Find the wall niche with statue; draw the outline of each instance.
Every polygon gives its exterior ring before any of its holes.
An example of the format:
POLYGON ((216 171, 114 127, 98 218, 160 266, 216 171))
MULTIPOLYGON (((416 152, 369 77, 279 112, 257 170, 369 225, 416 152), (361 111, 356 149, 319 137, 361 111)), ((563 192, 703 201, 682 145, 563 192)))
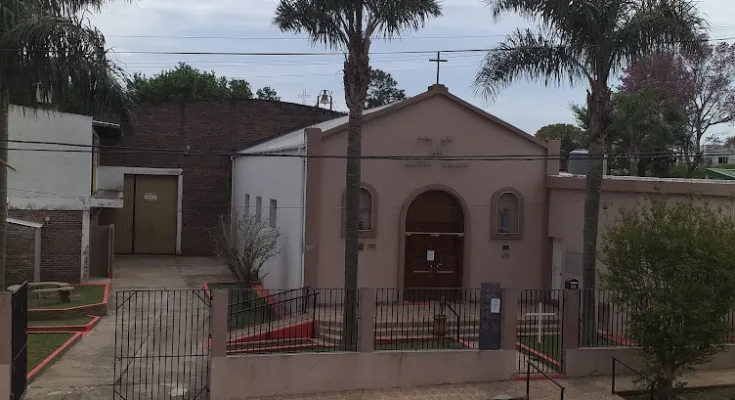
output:
POLYGON ((511 187, 507 187, 499 190, 494 193, 491 200, 491 239, 500 240, 515 240, 522 239, 523 235, 523 222, 524 206, 523 197, 519 191, 511 187))

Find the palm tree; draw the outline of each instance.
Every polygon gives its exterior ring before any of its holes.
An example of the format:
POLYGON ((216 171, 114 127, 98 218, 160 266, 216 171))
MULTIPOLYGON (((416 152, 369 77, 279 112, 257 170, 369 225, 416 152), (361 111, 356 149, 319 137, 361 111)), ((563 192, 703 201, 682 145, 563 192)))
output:
POLYGON ((345 260, 345 324, 344 335, 345 343, 355 345, 357 322, 357 269, 358 265, 359 197, 361 178, 361 137, 364 107, 370 78, 369 52, 373 35, 381 35, 388 39, 399 37, 404 30, 418 30, 431 18, 441 16, 441 9, 436 0, 280 0, 276 10, 274 22, 281 30, 307 34, 314 44, 322 44, 345 53, 343 76, 346 103, 349 110, 348 137, 346 169, 346 204, 345 217, 346 221, 345 260))
MULTIPOLYGON (((121 78, 123 74, 107 57, 104 38, 101 33, 89 24, 82 13, 88 10, 98 10, 105 4, 105 0, 0 0, 0 56, 0 199, 7 199, 8 116, 10 103, 36 108, 87 113, 105 111, 119 112, 127 119, 134 103, 126 88, 126 84, 121 78)), ((5 288, 7 201, 0 201, 0 288, 5 288)))
MULTIPOLYGON (((588 84, 586 104, 589 124, 589 167, 586 180, 583 257, 583 289, 596 288, 596 253, 605 137, 612 124, 611 90, 608 83, 611 76, 632 61, 662 48, 675 47, 696 51, 700 48, 699 35, 704 24, 692 0, 485 0, 492 9, 494 17, 510 12, 515 12, 539 24, 536 33, 528 29, 515 31, 488 54, 476 77, 475 88, 487 96, 493 97, 502 88, 521 78, 536 80, 559 85, 566 81, 572 84, 582 81, 588 84)), ((594 319, 594 290, 585 290, 592 297, 585 299, 584 311, 585 331, 592 332, 594 319)))

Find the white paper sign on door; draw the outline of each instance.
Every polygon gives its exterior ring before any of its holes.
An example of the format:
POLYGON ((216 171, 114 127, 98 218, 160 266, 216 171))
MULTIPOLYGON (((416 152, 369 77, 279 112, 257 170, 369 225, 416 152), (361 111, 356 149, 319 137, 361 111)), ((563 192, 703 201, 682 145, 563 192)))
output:
POLYGON ((426 257, 427 261, 434 261, 435 259, 435 251, 433 250, 427 250, 426 257))
POLYGON ((157 201, 157 193, 144 193, 144 200, 149 201, 157 201))

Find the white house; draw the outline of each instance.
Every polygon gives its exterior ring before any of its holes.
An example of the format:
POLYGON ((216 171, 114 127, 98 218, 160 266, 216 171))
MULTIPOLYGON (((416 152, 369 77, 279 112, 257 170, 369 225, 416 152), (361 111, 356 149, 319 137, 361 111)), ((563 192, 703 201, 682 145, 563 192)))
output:
POLYGON ((707 165, 715 166, 724 165, 735 164, 735 150, 726 146, 710 144, 706 144, 702 146, 703 148, 704 158, 707 165))
MULTIPOLYGON (((90 279, 90 230, 94 228, 96 216, 102 208, 122 208, 122 197, 96 191, 96 170, 98 157, 94 149, 96 128, 119 129, 117 125, 95 121, 89 116, 33 109, 12 105, 9 119, 8 192, 9 217, 19 221, 24 221, 35 227, 41 223, 41 243, 40 280, 75 282, 90 279)), ((26 271, 9 260, 9 281, 39 279, 39 271, 26 271)), ((12 253, 13 237, 8 236, 8 254, 12 253)))

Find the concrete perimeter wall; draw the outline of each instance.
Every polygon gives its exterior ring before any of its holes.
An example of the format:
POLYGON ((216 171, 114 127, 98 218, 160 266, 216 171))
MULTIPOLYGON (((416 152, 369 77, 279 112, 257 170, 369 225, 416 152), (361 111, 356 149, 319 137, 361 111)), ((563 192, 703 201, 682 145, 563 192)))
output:
POLYGON ((12 317, 11 296, 11 292, 0 292, 0 399, 9 399, 11 391, 11 373, 12 351, 11 341, 12 335, 12 317))
POLYGON ((374 351, 375 289, 360 289, 360 315, 358 331, 358 352, 285 354, 226 356, 227 326, 227 308, 228 296, 226 291, 213 292, 211 316, 211 341, 210 390, 211 398, 221 400, 260 398, 267 396, 301 394, 335 391, 367 389, 384 389, 396 387, 495 381, 513 379, 517 372, 515 342, 515 334, 517 315, 517 297, 514 290, 503 290, 501 333, 501 350, 374 351))

